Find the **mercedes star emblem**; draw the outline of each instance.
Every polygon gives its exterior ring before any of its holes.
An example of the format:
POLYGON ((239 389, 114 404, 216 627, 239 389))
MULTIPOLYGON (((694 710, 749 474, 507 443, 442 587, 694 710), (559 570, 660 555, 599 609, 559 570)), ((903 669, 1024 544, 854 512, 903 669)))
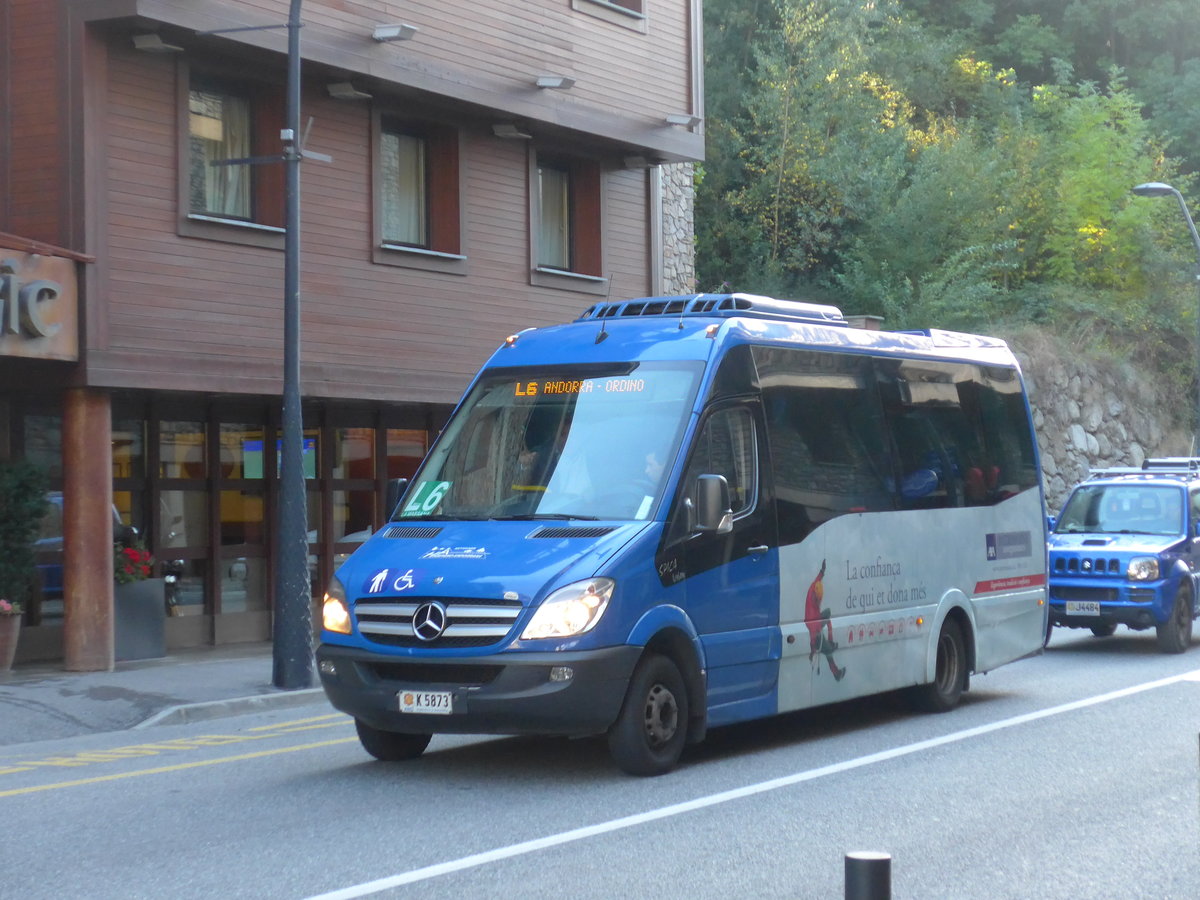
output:
POLYGON ((447 613, 445 607, 439 602, 427 602, 418 607, 415 612, 412 621, 413 632, 419 640, 427 642, 435 640, 442 635, 446 628, 447 620, 447 613))

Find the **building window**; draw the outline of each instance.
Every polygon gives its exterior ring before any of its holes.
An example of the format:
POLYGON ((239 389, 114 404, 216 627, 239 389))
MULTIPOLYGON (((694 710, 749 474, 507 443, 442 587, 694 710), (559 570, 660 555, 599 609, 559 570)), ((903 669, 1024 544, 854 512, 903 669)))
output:
POLYGON ((382 135, 381 151, 383 218, 383 237, 385 242, 427 248, 428 195, 427 186, 427 143, 422 136, 386 131, 382 135))
POLYGON ((435 123, 401 121, 382 115, 376 117, 376 154, 375 177, 376 238, 374 260, 378 262, 455 273, 465 273, 465 256, 461 253, 460 207, 459 136, 456 129, 435 123))
POLYGON ((538 166, 538 201, 539 207, 538 254, 538 265, 568 271, 572 270, 571 259, 571 206, 570 173, 565 167, 543 163, 538 166))
POLYGON ((646 0, 571 0, 571 6, 573 10, 607 21, 613 24, 646 34, 646 0))
POLYGON ((252 172, 250 164, 232 165, 221 164, 226 160, 248 158, 251 154, 251 126, 250 103, 248 97, 194 86, 189 92, 189 129, 191 164, 189 174, 189 210, 194 213, 249 220, 252 216, 251 189, 252 172))
POLYGON ((601 173, 599 164, 592 161, 539 154, 532 172, 531 218, 533 223, 533 253, 534 283, 545 283, 536 276, 566 277, 574 282, 555 286, 588 290, 602 282, 602 218, 601 173))
POLYGON ((284 165, 270 162, 227 164, 231 160, 277 156, 281 153, 279 135, 283 122, 283 94, 278 88, 191 72, 183 80, 182 127, 180 204, 183 212, 180 233, 191 236, 208 237, 281 247, 284 219, 284 165))

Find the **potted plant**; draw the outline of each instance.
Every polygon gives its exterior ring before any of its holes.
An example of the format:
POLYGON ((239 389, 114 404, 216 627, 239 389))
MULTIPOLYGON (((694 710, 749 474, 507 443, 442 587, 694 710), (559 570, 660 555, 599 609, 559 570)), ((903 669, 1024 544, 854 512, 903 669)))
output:
POLYGON ((37 576, 34 546, 40 524, 46 508, 47 477, 42 470, 25 460, 0 462, 0 671, 8 671, 15 655, 22 614, 37 589, 37 576))
POLYGON ((165 583, 163 579, 153 577, 154 558, 141 540, 135 536, 114 544, 115 657, 118 661, 161 657, 165 655, 165 583))
POLYGON ((127 545, 119 542, 114 545, 114 578, 117 585, 130 584, 145 580, 151 576, 154 562, 153 557, 140 540, 135 540, 127 545))

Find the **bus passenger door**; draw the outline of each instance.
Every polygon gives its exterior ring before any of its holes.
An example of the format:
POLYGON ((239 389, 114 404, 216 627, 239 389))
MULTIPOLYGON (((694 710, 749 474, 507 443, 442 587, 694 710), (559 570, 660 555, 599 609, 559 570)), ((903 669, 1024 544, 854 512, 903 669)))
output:
POLYGON ((670 530, 672 538, 663 553, 676 557, 685 576, 686 607, 704 646, 707 668, 709 723, 713 725, 776 713, 775 690, 778 654, 778 575, 774 521, 763 498, 767 495, 761 415, 758 403, 740 402, 713 408, 702 425, 685 471, 670 530), (688 505, 694 506, 697 477, 703 474, 723 475, 729 488, 732 528, 725 533, 688 532, 688 505))

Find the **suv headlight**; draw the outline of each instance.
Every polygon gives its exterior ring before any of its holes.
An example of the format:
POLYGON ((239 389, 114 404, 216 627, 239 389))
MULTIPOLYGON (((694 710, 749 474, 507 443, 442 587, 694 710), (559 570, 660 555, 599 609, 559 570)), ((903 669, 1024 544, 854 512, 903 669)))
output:
POLYGON ((322 624, 324 629, 331 632, 343 634, 350 634, 352 630, 351 620, 344 587, 337 577, 332 577, 323 598, 322 611, 322 624))
POLYGON ((586 632, 595 626, 604 612, 616 583, 610 578, 594 578, 565 586, 557 590, 545 599, 522 634, 522 640, 573 636, 586 632))
POLYGON ((1147 581, 1159 578, 1160 572, 1158 559, 1154 557, 1136 557, 1130 560, 1127 570, 1127 577, 1134 581, 1147 581))

